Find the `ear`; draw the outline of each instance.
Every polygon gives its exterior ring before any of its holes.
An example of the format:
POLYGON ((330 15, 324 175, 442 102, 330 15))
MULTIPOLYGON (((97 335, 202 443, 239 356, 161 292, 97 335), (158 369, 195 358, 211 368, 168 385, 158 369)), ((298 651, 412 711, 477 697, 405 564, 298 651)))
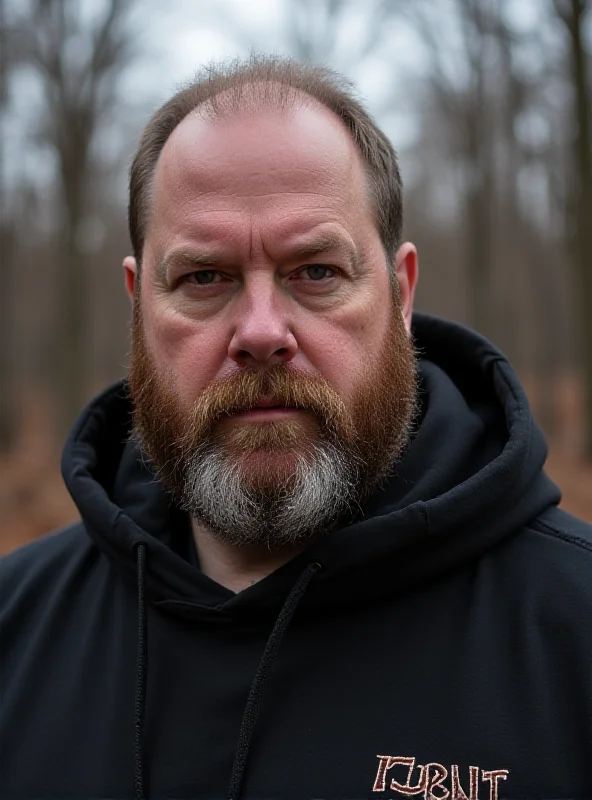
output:
POLYGON ((411 242, 405 242, 398 248, 395 258, 395 274, 400 287, 402 306, 402 311, 406 328, 409 335, 411 332, 411 322, 413 307, 415 290, 418 277, 418 260, 416 247, 411 242))
POLYGON ((133 304, 137 273, 137 266, 136 259, 132 256, 126 256, 123 261, 123 265, 125 277, 125 284, 127 292, 133 304))

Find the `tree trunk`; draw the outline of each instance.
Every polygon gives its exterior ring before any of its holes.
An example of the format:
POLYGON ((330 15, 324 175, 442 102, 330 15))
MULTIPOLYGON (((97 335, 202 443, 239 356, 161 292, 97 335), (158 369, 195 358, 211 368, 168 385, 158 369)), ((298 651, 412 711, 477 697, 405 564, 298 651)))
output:
POLYGON ((584 419, 585 428, 583 446, 584 454, 592 461, 592 158, 590 112, 589 59, 585 50, 584 21, 586 6, 582 0, 571 0, 571 23, 568 27, 570 37, 572 70, 574 89, 574 120, 576 128, 574 164, 578 178, 578 193, 576 203, 576 226, 574 246, 576 287, 579 305, 578 328, 583 371, 584 419))
POLYGON ((492 296, 492 223, 493 183, 491 165, 491 156, 488 133, 479 118, 479 110, 484 94, 480 86, 472 104, 471 117, 468 121, 468 131, 466 155, 470 171, 469 182, 465 198, 465 219, 467 242, 467 272, 469 288, 469 312, 470 324, 485 336, 495 339, 494 321, 495 317, 494 300, 492 296))
POLYGON ((0 454, 8 453, 12 448, 16 437, 18 421, 14 382, 14 355, 13 351, 14 317, 15 237, 12 221, 4 220, 0 226, 0 454))
POLYGON ((86 178, 88 171, 89 140, 83 131, 72 130, 60 151, 62 166, 61 172, 64 215, 64 222, 61 239, 62 260, 60 274, 61 317, 58 340, 58 357, 60 384, 59 391, 59 415, 62 434, 66 433, 86 401, 87 375, 86 363, 87 345, 87 288, 85 276, 85 257, 80 243, 81 224, 84 217, 86 178))
POLYGON ((86 344, 86 292, 84 270, 85 265, 77 241, 77 235, 80 225, 79 216, 74 214, 65 227, 62 246, 63 258, 60 278, 61 318, 59 327, 58 358, 60 379, 59 396, 60 407, 59 414, 62 433, 67 432, 75 418, 81 411, 86 400, 86 366, 85 362, 86 344))

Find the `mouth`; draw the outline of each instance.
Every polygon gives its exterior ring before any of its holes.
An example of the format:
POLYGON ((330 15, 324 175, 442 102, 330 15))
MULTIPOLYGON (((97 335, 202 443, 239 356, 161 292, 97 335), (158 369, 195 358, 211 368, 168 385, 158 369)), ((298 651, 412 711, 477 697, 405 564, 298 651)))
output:
POLYGON ((268 397, 262 396, 253 407, 256 409, 283 408, 291 408, 288 406, 280 400, 272 397, 268 397))
POLYGON ((253 407, 248 410, 239 412, 232 415, 234 419, 249 420, 265 420, 278 419, 292 414, 299 413, 299 409, 290 406, 286 406, 283 402, 275 398, 265 397, 261 397, 253 407))

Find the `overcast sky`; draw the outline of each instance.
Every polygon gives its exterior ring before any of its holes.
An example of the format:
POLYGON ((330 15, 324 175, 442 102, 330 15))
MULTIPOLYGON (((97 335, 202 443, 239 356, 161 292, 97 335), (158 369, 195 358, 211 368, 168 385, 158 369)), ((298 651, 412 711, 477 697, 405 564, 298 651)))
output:
MULTIPOLYGON (((132 34, 138 57, 131 67, 123 72, 119 85, 120 107, 113 110, 113 119, 107 119, 100 143, 105 153, 130 150, 149 114, 202 66, 212 61, 248 55, 250 49, 268 53, 289 54, 290 19, 289 14, 290 0, 144 0, 134 4, 130 1, 132 34)), ((367 104, 401 155, 408 178, 414 166, 406 161, 405 152, 418 133, 417 101, 428 62, 422 42, 401 15, 380 26, 369 53, 360 59, 354 55, 378 0, 351 0, 348 12, 338 29, 330 64, 353 80, 367 104)), ((26 172, 38 184, 49 183, 56 167, 50 151, 40 152, 25 135, 37 125, 43 98, 38 83, 24 72, 14 82, 11 102, 2 124, 4 160, 3 179, 10 185, 19 173, 26 172)), ((439 36, 452 43, 458 32, 454 25, 453 0, 429 0, 434 10, 434 24, 439 36)), ((508 0, 507 7, 516 27, 531 27, 548 0, 508 0)), ((82 15, 89 17, 101 13, 105 0, 73 0, 82 15)), ((8 6, 23 14, 29 5, 28 0, 9 0, 8 6)), ((524 68, 540 56, 525 49, 521 55, 524 68)), ((451 75, 462 75, 457 62, 452 67, 451 75)), ((388 0, 394 5, 410 0, 388 0)), ((455 47, 450 47, 450 58, 455 58, 455 47)))
MULTIPOLYGON (((290 54, 288 1, 280 0, 176 0, 167 6, 162 3, 155 4, 158 11, 146 18, 144 1, 138 8, 149 50, 154 48, 155 57, 131 71, 122 87, 123 93, 134 92, 150 98, 156 88, 160 100, 174 91, 180 83, 190 78, 199 67, 212 61, 245 56, 253 49, 264 53, 290 54), (151 73, 151 80, 147 80, 146 65, 151 73)), ((377 42, 372 52, 359 63, 347 56, 356 49, 356 42, 376 0, 352 0, 350 10, 338 30, 337 53, 330 64, 354 81, 372 111, 384 121, 395 104, 389 102, 399 79, 417 67, 421 57, 420 48, 409 26, 392 24, 383 42, 377 42), (389 68, 385 68, 386 48, 391 56, 389 68), (396 53, 396 75, 393 70, 392 52, 396 53)), ((404 145, 412 135, 408 115, 402 111, 400 135, 404 145)))

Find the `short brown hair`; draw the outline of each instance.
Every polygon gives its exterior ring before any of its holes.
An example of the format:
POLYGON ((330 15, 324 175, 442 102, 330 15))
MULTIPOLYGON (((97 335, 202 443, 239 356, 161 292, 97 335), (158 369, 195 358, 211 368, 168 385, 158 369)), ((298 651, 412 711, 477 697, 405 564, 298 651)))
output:
POLYGON ((254 111, 258 107, 287 107, 295 102, 298 96, 307 95, 334 113, 346 125, 365 162, 373 198, 376 222, 389 265, 400 242, 402 226, 402 185, 396 154, 390 142, 356 98, 351 83, 333 71, 288 59, 270 56, 251 56, 248 60, 207 67, 190 85, 178 92, 155 113, 144 129, 130 172, 129 201, 129 231, 135 258, 140 266, 144 246, 149 208, 151 183, 159 155, 172 132, 185 117, 199 106, 207 104, 209 113, 218 116, 239 112, 247 103, 254 111), (226 93, 223 104, 215 101, 222 92, 226 93), (263 91, 252 91, 253 86, 263 87, 263 91))

